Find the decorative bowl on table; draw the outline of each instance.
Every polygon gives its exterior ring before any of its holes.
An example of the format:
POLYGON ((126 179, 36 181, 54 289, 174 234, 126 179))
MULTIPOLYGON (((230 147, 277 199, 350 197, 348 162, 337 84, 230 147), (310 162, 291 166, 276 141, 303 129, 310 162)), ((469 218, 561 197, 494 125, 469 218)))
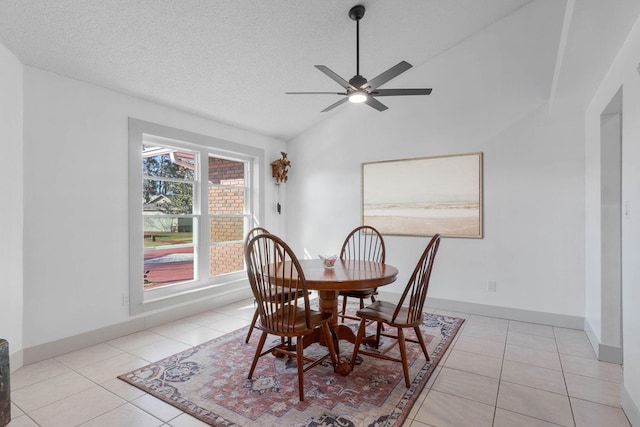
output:
POLYGON ((319 258, 322 260, 324 268, 328 268, 329 269, 334 268, 335 263, 339 256, 335 255, 331 255, 327 256, 319 255, 319 258))

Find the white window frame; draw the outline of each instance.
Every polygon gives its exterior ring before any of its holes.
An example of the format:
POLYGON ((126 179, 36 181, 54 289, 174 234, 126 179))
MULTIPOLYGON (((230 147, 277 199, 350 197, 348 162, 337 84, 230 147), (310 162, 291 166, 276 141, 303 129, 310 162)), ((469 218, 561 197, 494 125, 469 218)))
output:
POLYGON ((208 188, 207 163, 209 155, 246 162, 248 181, 245 197, 251 220, 244 225, 247 230, 254 225, 263 223, 264 207, 264 150, 257 148, 136 119, 129 117, 129 291, 129 309, 131 315, 198 300, 202 298, 225 294, 233 291, 246 282, 246 271, 241 271, 210 277, 209 258, 210 216, 207 209, 201 209, 201 200, 208 200, 208 188), (194 226, 195 262, 195 276, 194 280, 147 290, 143 288, 144 264, 144 240, 142 198, 142 147, 145 142, 158 144, 195 151, 200 159, 200 167, 195 168, 199 176, 194 183, 194 226))

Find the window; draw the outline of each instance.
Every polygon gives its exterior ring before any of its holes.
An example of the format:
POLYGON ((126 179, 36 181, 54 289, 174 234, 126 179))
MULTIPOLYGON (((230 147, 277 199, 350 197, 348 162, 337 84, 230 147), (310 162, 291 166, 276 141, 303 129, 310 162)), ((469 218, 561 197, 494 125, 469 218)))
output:
POLYGON ((194 214, 194 192, 196 181, 197 152, 177 149, 166 146, 143 144, 141 161, 142 167, 142 191, 143 201, 142 208, 144 252, 144 269, 143 284, 145 289, 149 289, 193 280, 196 276, 194 269, 195 260, 193 232, 199 221, 199 217, 194 214))
POLYGON ((263 189, 257 176, 265 156, 262 150, 230 142, 137 120, 129 119, 130 147, 130 312, 137 313, 149 307, 160 307, 218 293, 231 291, 246 279, 243 252, 243 237, 249 229, 260 222, 263 189))

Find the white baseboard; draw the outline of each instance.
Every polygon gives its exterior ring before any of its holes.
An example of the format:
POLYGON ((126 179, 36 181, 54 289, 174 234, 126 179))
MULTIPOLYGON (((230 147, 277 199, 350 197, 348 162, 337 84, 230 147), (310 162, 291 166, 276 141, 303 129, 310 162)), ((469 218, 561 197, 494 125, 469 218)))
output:
POLYGON ((585 319, 583 328, 594 351, 597 356, 599 353, 599 348, 600 340, 593 329, 588 319, 586 317, 585 319))
MULTIPOLYGON (((252 298, 249 288, 244 287, 236 291, 188 304, 159 311, 150 312, 129 320, 116 324, 81 334, 27 348, 21 352, 22 360, 16 359, 16 369, 24 364, 33 363, 103 342, 189 316, 247 298, 252 298)), ((434 298, 428 298, 427 305, 445 310, 535 323, 583 330, 585 320, 581 317, 487 305, 434 298)), ((381 298, 391 301, 399 301, 400 293, 380 292, 381 298)))
MULTIPOLYGON (((560 327, 583 330, 584 324, 583 317, 527 310, 465 302, 443 299, 427 297, 426 305, 429 307, 435 307, 443 310, 487 316, 560 327)), ((379 291, 382 299, 388 298, 389 301, 398 301, 401 294, 379 291)))
POLYGON ((123 322, 62 339, 26 348, 22 352, 23 360, 16 361, 16 369, 24 365, 40 361, 107 341, 196 314, 235 302, 252 297, 250 288, 244 287, 227 293, 166 309, 142 314, 132 319, 123 322))
POLYGON ((598 348, 597 356, 600 361, 619 364, 623 364, 623 349, 620 347, 604 345, 605 344, 599 344, 598 348))
POLYGON ((601 343, 600 340, 594 331, 591 325, 587 319, 585 319, 583 328, 598 359, 598 360, 611 363, 622 364, 623 362, 623 351, 622 347, 606 345, 601 343))
POLYGON ((9 369, 11 373, 22 367, 24 363, 24 354, 23 349, 21 349, 17 351, 9 354, 9 362, 10 364, 9 369))
POLYGON ((634 427, 640 427, 640 410, 631 397, 625 387, 623 383, 621 386, 621 406, 630 423, 634 427))

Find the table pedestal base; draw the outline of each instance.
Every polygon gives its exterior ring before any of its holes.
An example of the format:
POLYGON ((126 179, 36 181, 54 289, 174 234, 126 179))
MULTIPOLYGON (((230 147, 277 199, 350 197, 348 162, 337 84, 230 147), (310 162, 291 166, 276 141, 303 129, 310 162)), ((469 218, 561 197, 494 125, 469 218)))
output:
MULTIPOLYGON (((350 327, 339 322, 338 309, 338 291, 319 291, 319 303, 320 311, 333 314, 330 323, 330 327, 334 340, 334 347, 336 351, 336 360, 335 371, 344 376, 348 375, 353 369, 350 361, 345 360, 340 357, 339 340, 345 340, 355 345, 356 335, 350 327)), ((319 343, 326 346, 324 337, 318 329, 312 334, 304 337, 303 345, 306 347, 313 343, 319 343)), ((367 336, 363 338, 362 343, 372 345, 376 344, 376 336, 367 336)))

